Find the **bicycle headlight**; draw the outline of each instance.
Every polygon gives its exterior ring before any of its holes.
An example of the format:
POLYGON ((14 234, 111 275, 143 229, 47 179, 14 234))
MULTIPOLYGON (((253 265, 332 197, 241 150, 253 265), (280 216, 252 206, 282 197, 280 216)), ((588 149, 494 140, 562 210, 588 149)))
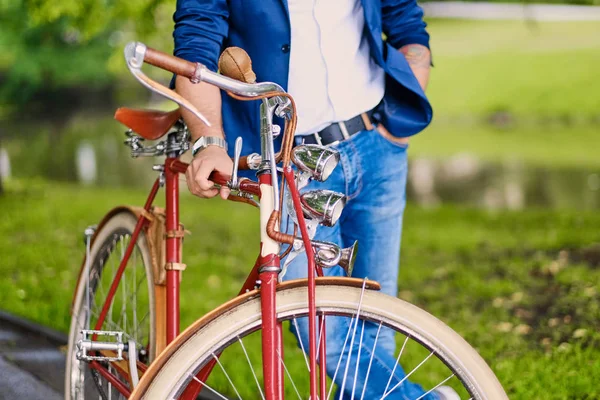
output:
POLYGON ((328 190, 313 190, 303 193, 301 196, 301 202, 303 211, 306 217, 316 220, 326 226, 333 226, 339 218, 346 203, 346 196, 340 193, 328 190))
POLYGON ((315 179, 322 182, 328 178, 338 164, 340 156, 336 150, 322 146, 316 145, 308 144, 298 146, 293 149, 292 160, 297 167, 301 170, 310 173, 313 177, 315 179))

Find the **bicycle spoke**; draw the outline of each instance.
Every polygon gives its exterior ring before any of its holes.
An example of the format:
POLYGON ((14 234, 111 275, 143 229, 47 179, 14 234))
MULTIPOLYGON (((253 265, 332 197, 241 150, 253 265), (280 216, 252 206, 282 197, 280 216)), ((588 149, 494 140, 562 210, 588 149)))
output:
POLYGON ((415 367, 412 371, 405 375, 405 377, 396 384, 390 391, 386 393, 384 391, 384 395, 380 400, 384 399, 398 387, 404 382, 430 358, 434 353, 433 350, 420 364, 415 367))
POLYGON ((363 400, 365 393, 372 364, 373 359, 374 357, 378 339, 379 337, 380 331, 383 323, 381 322, 380 322, 376 335, 372 351, 366 375, 360 400, 363 400))
MULTIPOLYGON (((137 280, 136 287, 136 291, 138 290, 142 282, 143 283, 146 279, 145 276, 142 276, 138 282, 137 280)), ((132 302, 134 297, 134 295, 132 294, 125 300, 128 302, 132 302)))
MULTIPOLYGON (((306 362, 307 369, 310 373, 310 368, 309 363, 302 340, 299 340, 300 345, 305 362, 306 362)), ((297 322, 295 315, 292 321, 295 327, 297 333, 300 335, 300 331, 297 322)), ((317 353, 318 355, 318 350, 317 353)))
POLYGON ((254 369, 252 365, 245 347, 241 338, 238 335, 238 340, 242 348, 246 358, 249 365, 255 381, 259 390, 261 397, 264 400, 265 398, 261 387, 254 369))
MULTIPOLYGON (((107 298, 105 290, 104 292, 104 287, 102 284, 98 271, 95 268, 94 272, 96 276, 96 287, 95 292, 96 290, 96 296, 94 296, 94 305, 96 309, 99 307, 98 303, 96 300, 98 292, 99 289, 100 291, 100 298, 105 299, 107 298)), ((104 264, 101 264, 100 267, 101 269, 104 268, 104 264)))
POLYGON ((233 383, 219 359, 219 357, 218 357, 213 353, 212 355, 213 357, 216 361, 225 375, 230 384, 235 392, 239 400, 240 399, 241 400, 241 397, 236 387, 233 383))
POLYGON ((193 379, 194 380, 201 384, 204 387, 208 389, 213 393, 218 396, 222 399, 227 400, 229 400, 221 394, 212 388, 207 384, 198 379, 195 375, 191 375, 193 379))
POLYGON ((365 320, 363 320, 362 323, 360 340, 358 346, 357 362, 356 364, 354 376, 354 382, 351 395, 351 398, 354 398, 354 395, 357 381, 359 364, 360 364, 360 357, 362 348, 362 344, 364 332, 365 320))
MULTIPOLYGON (((126 279, 124 279, 120 286, 121 286, 122 299, 121 312, 119 317, 119 321, 121 321, 123 326, 124 326, 125 330, 128 330, 127 322, 127 304, 126 297, 127 299, 126 287, 127 287, 126 283, 126 279)), ((126 278, 126 275, 122 277, 126 278)))
POLYGON ((383 392, 386 393, 393 378, 397 367, 399 365, 399 361, 402 355, 406 345, 411 335, 407 335, 404 342, 402 347, 397 357, 397 359, 393 369, 390 375, 390 377, 383 392))
MULTIPOLYGON (((322 313, 321 316, 322 316, 321 320, 321 324, 320 329, 317 336, 317 348, 316 350, 317 358, 319 353, 321 341, 321 335, 323 334, 323 330, 325 322, 325 314, 322 313)), ((326 341, 326 336, 325 339, 326 341)))
POLYGON ((352 356, 352 351, 354 344, 354 339, 356 334, 356 330, 358 325, 363 298, 365 290, 366 281, 367 280, 363 281, 363 285, 359 302, 357 309, 356 317, 356 321, 353 329, 351 326, 351 330, 353 330, 352 337, 349 348, 348 353, 348 358, 346 362, 345 370, 340 391, 340 395, 339 399, 341 400, 343 395, 349 367, 352 356))
POLYGON ((133 332, 134 340, 137 341, 138 326, 137 319, 137 289, 136 285, 137 265, 137 253, 135 250, 133 253, 133 266, 132 281, 133 285, 132 289, 133 293, 133 321, 134 325, 133 328, 133 332))
POLYGON ((280 360, 292 385, 299 399, 302 400, 302 398, 295 384, 293 379, 290 374, 281 356, 279 349, 277 349, 277 352, 280 360))
POLYGON ((434 387, 416 399, 414 400, 419 400, 421 399, 442 385, 450 379, 456 375, 453 372, 452 374, 434 387))
MULTIPOLYGON (((112 258, 111 265, 111 277, 109 281, 109 284, 114 281, 116 277, 115 264, 115 258, 112 258)), ((110 322, 113 323, 113 310, 114 300, 109 306, 109 310, 107 316, 110 316, 110 322)), ((116 246, 117 239, 115 238, 112 249, 113 247, 113 250, 116 246)), ((106 297, 105 300, 106 302, 106 297)))
MULTIPOLYGON (((112 400, 112 384, 109 382, 111 381, 107 381, 108 396, 108 400, 112 400)), ((112 368, 109 364, 108 368, 108 372, 113 375, 112 368)))
POLYGON ((337 376, 338 371, 340 366, 341 366, 341 362, 350 336, 352 326, 354 323, 355 319, 358 320, 358 316, 354 315, 351 320, 347 335, 346 335, 340 356, 338 359, 337 365, 332 378, 332 383, 330 387, 329 391, 327 395, 327 400, 328 400, 333 390, 333 388, 335 384, 335 379, 337 376))

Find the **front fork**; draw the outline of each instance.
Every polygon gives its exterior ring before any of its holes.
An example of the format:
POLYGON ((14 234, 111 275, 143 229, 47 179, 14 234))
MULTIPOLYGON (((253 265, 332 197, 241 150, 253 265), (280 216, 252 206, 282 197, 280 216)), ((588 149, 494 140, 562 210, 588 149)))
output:
POLYGON ((278 276, 281 270, 279 254, 280 245, 266 234, 266 228, 269 218, 274 207, 274 202, 279 200, 275 198, 272 182, 272 176, 270 172, 259 174, 259 180, 261 192, 260 201, 261 241, 261 251, 258 262, 258 267, 261 295, 262 329, 262 355, 265 393, 267 400, 283 400, 283 359, 282 324, 277 321, 276 306, 276 289, 278 281, 278 276))

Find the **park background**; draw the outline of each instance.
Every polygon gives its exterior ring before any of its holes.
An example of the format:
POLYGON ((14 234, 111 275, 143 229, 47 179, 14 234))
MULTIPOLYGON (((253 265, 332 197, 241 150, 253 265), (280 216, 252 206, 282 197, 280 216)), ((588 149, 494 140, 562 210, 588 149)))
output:
MULTIPOLYGON (((467 339, 491 365, 512 399, 600 399, 600 213, 600 21, 537 21, 528 4, 518 3, 523 16, 508 20, 479 20, 428 18, 434 66, 428 91, 435 112, 434 123, 410 142, 409 202, 405 214, 399 296, 435 314, 467 339)), ((70 300, 83 254, 82 231, 116 204, 141 204, 155 173, 150 170, 151 160, 132 160, 122 144, 124 128, 112 119, 113 110, 119 106, 170 109, 171 105, 151 96, 128 75, 122 56, 123 45, 134 38, 169 53, 172 48, 172 15, 175 1, 147 0, 112 2, 65 0, 0 0, 0 309, 65 332, 68 328, 70 300)), ((184 261, 188 264, 182 294, 183 326, 235 294, 254 260, 258 217, 246 207, 216 200, 200 201, 186 193, 182 197, 182 219, 193 234, 186 239, 184 261)), ((156 78, 167 81, 168 75, 156 74, 156 78)))

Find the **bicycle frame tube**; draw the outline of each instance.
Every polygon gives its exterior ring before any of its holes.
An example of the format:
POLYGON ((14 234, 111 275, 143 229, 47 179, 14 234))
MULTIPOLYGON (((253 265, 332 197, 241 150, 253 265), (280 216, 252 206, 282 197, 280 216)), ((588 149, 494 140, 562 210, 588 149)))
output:
POLYGON ((266 230, 268 220, 274 208, 275 201, 271 173, 264 173, 259 176, 261 192, 260 204, 261 238, 261 252, 259 258, 259 277, 261 284, 262 337, 262 353, 265 396, 266 400, 283 400, 283 373, 282 369, 283 351, 281 333, 281 323, 277 323, 276 308, 276 288, 280 271, 279 244, 268 236, 266 230))
MULTIPOLYGON (((166 337, 167 345, 171 343, 179 334, 180 324, 179 305, 180 289, 180 271, 175 269, 168 269, 166 275, 167 310, 166 314, 167 318, 167 330, 166 337)), ((175 232, 179 230, 179 189, 178 172, 170 167, 165 168, 166 194, 166 228, 167 232, 175 232)), ((166 259, 167 265, 179 265, 181 262, 181 255, 180 250, 181 242, 181 238, 173 235, 167 235, 166 242, 166 259)), ((174 158, 167 158, 165 165, 170 166, 174 158)))
POLYGON ((97 370, 99 374, 103 376, 108 381, 125 397, 129 397, 131 393, 129 389, 114 375, 96 361, 90 361, 90 367, 97 370))

